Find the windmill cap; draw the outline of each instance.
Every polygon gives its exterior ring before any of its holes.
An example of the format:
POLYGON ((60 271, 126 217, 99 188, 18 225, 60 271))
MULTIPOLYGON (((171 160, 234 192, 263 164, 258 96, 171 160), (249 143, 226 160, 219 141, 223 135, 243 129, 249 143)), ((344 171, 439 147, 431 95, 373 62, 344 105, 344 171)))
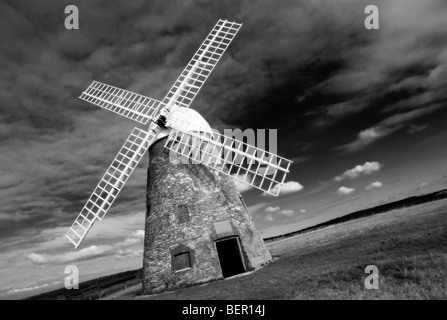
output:
MULTIPOLYGON (((192 109, 184 107, 176 107, 169 116, 167 123, 172 127, 184 131, 188 131, 192 132, 196 131, 214 133, 208 122, 196 111, 192 109)), ((169 135, 169 129, 162 129, 156 140, 159 140, 169 135)))

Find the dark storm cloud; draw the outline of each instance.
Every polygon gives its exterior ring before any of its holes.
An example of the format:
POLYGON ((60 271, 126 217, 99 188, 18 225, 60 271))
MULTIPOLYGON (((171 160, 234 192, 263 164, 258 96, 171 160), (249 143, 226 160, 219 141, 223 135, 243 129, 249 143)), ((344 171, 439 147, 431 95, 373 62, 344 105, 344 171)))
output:
MULTIPOLYGON (((81 30, 69 31, 63 28, 65 1, 10 1, 1 3, 2 27, 0 61, 3 71, 0 81, 1 140, 2 160, 0 169, 5 187, 1 201, 0 220, 5 221, 38 220, 40 225, 62 221, 67 222, 78 211, 130 130, 130 122, 87 105, 76 98, 93 78, 161 99, 214 23, 221 17, 247 22, 206 88, 197 100, 194 106, 217 125, 237 121, 247 124, 246 114, 259 114, 272 106, 252 104, 274 83, 279 87, 290 80, 290 70, 297 70, 315 60, 314 53, 331 45, 339 55, 338 44, 324 36, 329 24, 347 27, 351 22, 342 21, 343 9, 326 2, 326 11, 307 3, 286 2, 279 6, 268 2, 256 3, 257 11, 253 12, 254 2, 240 2, 220 3, 205 1, 199 3, 180 1, 166 3, 162 1, 142 2, 78 1, 81 30), (310 42, 310 38, 316 36, 318 40, 310 42)), ((119 198, 130 204, 141 198, 145 184, 144 169, 139 169, 119 198)), ((353 41, 346 40, 341 47, 349 47, 353 41)))
POLYGON ((441 1, 429 1, 422 3, 415 1, 389 1, 379 3, 381 21, 380 30, 374 31, 376 35, 372 41, 345 51, 346 66, 333 76, 323 82, 320 87, 326 93, 344 94, 344 100, 324 107, 314 113, 322 115, 315 120, 315 127, 336 125, 339 121, 347 116, 360 113, 368 115, 365 111, 374 112, 381 111, 385 114, 407 111, 416 108, 431 107, 433 103, 440 105, 445 103, 446 94, 444 89, 446 80, 446 47, 447 39, 444 31, 447 26, 444 16, 445 10, 445 3, 441 1), (364 110, 373 107, 374 111, 364 110))
POLYGON ((358 151, 366 147, 377 140, 384 138, 396 131, 405 127, 413 121, 421 117, 432 113, 442 107, 442 105, 433 105, 429 107, 420 108, 403 113, 399 113, 389 117, 374 126, 375 127, 368 128, 360 132, 355 140, 345 145, 333 149, 346 153, 350 153, 358 151))
POLYGON ((408 131, 409 134, 414 134, 420 132, 424 130, 428 127, 428 124, 421 125, 419 126, 414 124, 412 125, 411 125, 408 131))

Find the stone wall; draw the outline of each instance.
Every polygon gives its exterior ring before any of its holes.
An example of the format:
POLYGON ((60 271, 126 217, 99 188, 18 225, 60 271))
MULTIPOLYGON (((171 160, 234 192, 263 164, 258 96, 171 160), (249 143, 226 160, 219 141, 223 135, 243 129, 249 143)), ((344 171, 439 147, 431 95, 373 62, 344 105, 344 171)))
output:
MULTIPOLYGON (((148 294, 216 280, 223 277, 214 241, 223 237, 238 236, 240 241, 242 254, 247 270, 251 270, 271 261, 271 256, 255 228, 242 199, 231 177, 223 174, 217 174, 200 164, 174 164, 169 161, 169 151, 163 146, 166 140, 163 139, 151 147, 148 174, 147 205, 143 268, 143 293, 148 294), (173 262, 174 257, 188 251, 192 268, 176 271, 173 262), (229 221, 231 229, 219 234, 215 230, 214 222, 229 221)), ((186 256, 182 256, 183 264, 186 256)))

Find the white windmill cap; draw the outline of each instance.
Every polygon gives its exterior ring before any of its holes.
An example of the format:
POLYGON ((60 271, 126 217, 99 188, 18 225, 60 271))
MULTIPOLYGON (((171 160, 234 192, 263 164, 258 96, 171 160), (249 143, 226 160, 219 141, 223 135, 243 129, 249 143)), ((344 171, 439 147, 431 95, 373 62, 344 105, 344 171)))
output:
MULTIPOLYGON (((206 120, 196 111, 192 109, 178 106, 173 110, 168 119, 167 123, 174 128, 177 129, 188 132, 207 132, 211 134, 214 132, 206 120)), ((157 138, 157 140, 161 139, 169 135, 169 128, 163 128, 157 138)))

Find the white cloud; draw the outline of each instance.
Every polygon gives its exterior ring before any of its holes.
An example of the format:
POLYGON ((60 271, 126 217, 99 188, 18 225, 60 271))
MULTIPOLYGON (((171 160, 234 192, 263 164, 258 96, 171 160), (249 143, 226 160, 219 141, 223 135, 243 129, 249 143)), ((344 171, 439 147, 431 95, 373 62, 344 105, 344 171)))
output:
MULTIPOLYGON (((409 122, 438 110, 444 105, 440 104, 434 104, 434 105, 410 111, 392 115, 379 123, 375 126, 366 129, 358 133, 356 139, 353 141, 344 145, 334 148, 334 150, 338 150, 345 153, 350 153, 358 151, 368 146, 377 140, 382 139, 395 132, 407 126, 409 122)), ((410 132, 416 133, 413 127, 410 132)))
POLYGON ((145 231, 143 230, 139 230, 135 231, 132 235, 134 237, 135 237, 143 239, 145 235, 145 231))
POLYGON ((93 245, 77 251, 65 252, 58 254, 41 254, 32 252, 26 256, 33 264, 60 264, 92 259, 98 258, 99 257, 113 255, 119 248, 131 246, 142 242, 144 238, 145 232, 144 230, 136 230, 130 234, 127 238, 120 242, 110 245, 105 245, 99 246, 93 245))
MULTIPOLYGON (((274 213, 286 216, 291 216, 295 213, 294 212, 293 210, 281 210, 279 206, 274 207, 270 206, 266 208, 265 207, 265 212, 272 213, 274 213)), ((269 215, 266 216, 266 219, 270 219, 271 218, 272 220, 267 220, 270 221, 274 220, 273 219, 273 216, 269 214, 269 215)))
POLYGON ((25 292, 35 290, 49 286, 49 284, 45 283, 45 284, 33 286, 34 287, 27 287, 15 289, 9 291, 7 292, 11 294, 16 293, 25 292))
POLYGON ((378 127, 373 127, 364 130, 360 132, 358 136, 360 140, 366 141, 369 140, 373 140, 378 138, 381 137, 381 132, 380 132, 378 127))
POLYGON ((114 249, 114 247, 109 245, 99 246, 94 245, 78 251, 67 252, 60 254, 41 254, 31 253, 27 255, 28 259, 32 262, 38 264, 44 264, 48 263, 61 264, 90 259, 103 256, 111 253, 114 249))
POLYGON ((378 162, 374 161, 372 162, 365 162, 365 164, 361 165, 357 165, 357 166, 349 170, 345 171, 342 175, 335 177, 335 180, 339 182, 340 181, 344 180, 345 178, 354 179, 361 175, 368 175, 379 170, 384 166, 378 162))
POLYGON ((274 207, 268 206, 270 207, 265 208, 265 211, 270 213, 275 212, 280 210, 280 207, 279 206, 275 207, 274 207))
POLYGON ((114 257, 118 260, 122 260, 131 258, 142 257, 143 255, 144 250, 143 249, 137 250, 127 249, 123 249, 125 250, 118 250, 114 257))
MULTIPOLYGON (((278 190, 279 187, 280 189, 279 195, 283 195, 297 192, 302 191, 303 187, 300 183, 293 181, 288 181, 281 186, 278 184, 274 186, 274 187, 269 190, 275 194, 278 190)), ((261 195, 264 196, 269 196, 270 194, 266 192, 265 192, 261 195)))
POLYGON ((295 213, 294 212, 293 210, 283 210, 278 213, 282 214, 280 215, 291 216, 295 213))
POLYGON ((247 209, 248 209, 249 214, 253 216, 259 212, 263 211, 265 207, 270 203, 267 202, 260 202, 256 204, 248 207, 247 209))
POLYGON ((344 195, 348 195, 354 192, 355 190, 355 189, 342 186, 343 187, 340 187, 337 191, 338 195, 342 196, 344 195))
POLYGON ((304 209, 300 209, 301 214, 302 213, 306 213, 308 211, 304 209))
POLYGON ((420 189, 420 190, 425 188, 430 185, 429 184, 428 182, 423 182, 419 185, 418 189, 420 189))
POLYGON ((372 143, 377 140, 385 137, 398 129, 396 128, 390 128, 380 125, 365 129, 357 134, 357 138, 353 141, 345 145, 335 148, 335 150, 340 150, 348 153, 357 151, 364 148, 372 143))
POLYGON ((136 244, 142 242, 144 238, 145 232, 144 230, 138 230, 134 232, 128 237, 128 238, 121 242, 116 245, 118 246, 128 246, 136 244))
POLYGON ((269 214, 265 217, 266 221, 273 221, 274 220, 272 215, 270 214, 269 214))
MULTIPOLYGON (((86 238, 84 240, 84 244, 91 243, 96 243, 101 240, 110 239, 110 240, 115 239, 118 237, 122 237, 133 234, 137 230, 141 230, 144 228, 145 220, 145 211, 139 211, 130 213, 112 216, 108 216, 99 223, 96 223, 90 231, 86 238)), ((119 204, 115 206, 119 208, 119 204)))
POLYGON ((378 181, 376 181, 365 187, 365 190, 368 191, 374 189, 379 188, 383 186, 382 182, 378 181))
MULTIPOLYGON (((251 185, 241 181, 244 178, 244 175, 239 175, 233 174, 235 175, 232 175, 234 183, 236 186, 239 192, 242 193, 247 191, 253 189, 253 185, 252 187, 251 185), (241 180, 237 180, 240 179, 242 179, 241 180)), ((247 180, 251 180, 250 178, 247 180)))

